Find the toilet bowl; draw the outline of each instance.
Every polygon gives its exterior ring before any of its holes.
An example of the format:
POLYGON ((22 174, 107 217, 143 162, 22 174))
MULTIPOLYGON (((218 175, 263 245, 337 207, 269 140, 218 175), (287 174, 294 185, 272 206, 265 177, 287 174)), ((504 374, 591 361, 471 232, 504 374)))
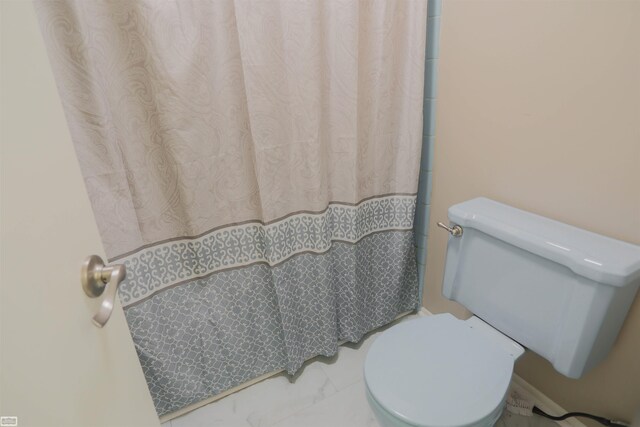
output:
POLYGON ((525 351, 521 346, 474 317, 466 321, 459 320, 449 314, 432 315, 401 323, 384 332, 374 343, 368 353, 364 369, 367 399, 380 425, 384 427, 487 426, 493 425, 502 413, 513 370, 514 361, 525 351))

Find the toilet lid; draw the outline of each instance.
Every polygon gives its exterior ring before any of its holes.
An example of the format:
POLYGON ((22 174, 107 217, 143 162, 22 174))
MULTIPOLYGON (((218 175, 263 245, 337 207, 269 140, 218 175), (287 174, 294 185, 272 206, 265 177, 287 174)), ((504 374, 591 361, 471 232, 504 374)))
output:
POLYGON ((495 415, 496 410, 503 402, 511 380, 514 358, 503 348, 494 344, 466 322, 457 319, 449 314, 431 315, 398 324, 380 335, 373 344, 366 357, 364 373, 367 387, 372 396, 386 411, 410 424, 418 426, 468 426, 495 415))

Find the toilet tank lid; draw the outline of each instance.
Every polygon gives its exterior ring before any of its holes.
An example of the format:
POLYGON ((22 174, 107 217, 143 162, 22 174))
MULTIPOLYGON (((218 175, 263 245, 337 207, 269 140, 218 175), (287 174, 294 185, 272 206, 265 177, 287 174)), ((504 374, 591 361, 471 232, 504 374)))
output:
POLYGON ((485 198, 480 197, 451 206, 448 213, 450 221, 465 228, 473 228, 505 242, 565 266, 577 274, 598 282, 619 287, 624 286, 640 278, 640 246, 617 240, 591 232, 485 198))

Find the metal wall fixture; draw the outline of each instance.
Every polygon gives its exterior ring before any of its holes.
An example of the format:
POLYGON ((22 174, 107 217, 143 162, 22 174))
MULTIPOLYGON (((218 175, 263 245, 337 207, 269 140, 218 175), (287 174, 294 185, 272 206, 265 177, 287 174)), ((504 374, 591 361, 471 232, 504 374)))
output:
POLYGON ((113 265, 107 267, 101 257, 94 255, 90 255, 83 263, 81 269, 81 281, 82 287, 87 296, 94 298, 98 297, 107 291, 98 312, 93 318, 93 322, 97 327, 102 328, 108 321, 112 313, 117 291, 119 285, 126 276, 126 270, 124 265, 113 265))
POLYGON ((446 230, 453 236, 456 237, 461 237, 463 234, 463 229, 462 227, 458 225, 454 225, 453 227, 450 227, 445 224, 441 222, 437 222, 437 226, 446 230))

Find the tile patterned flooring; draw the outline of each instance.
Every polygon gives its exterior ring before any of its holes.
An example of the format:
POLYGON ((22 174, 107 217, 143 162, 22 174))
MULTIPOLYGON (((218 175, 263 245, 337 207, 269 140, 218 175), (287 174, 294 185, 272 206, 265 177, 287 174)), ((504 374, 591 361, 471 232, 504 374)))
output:
MULTIPOLYGON (((380 427, 366 401, 363 377, 363 365, 367 350, 384 329, 369 333, 359 344, 346 344, 340 347, 339 353, 333 357, 317 357, 307 362, 299 374, 290 379, 284 374, 277 375, 170 421, 165 422, 161 427, 380 427)), ((557 427, 557 423, 538 416, 527 417, 513 415, 506 412, 496 425, 499 427, 557 427)), ((398 321, 404 321, 417 316, 409 315, 398 321)))

